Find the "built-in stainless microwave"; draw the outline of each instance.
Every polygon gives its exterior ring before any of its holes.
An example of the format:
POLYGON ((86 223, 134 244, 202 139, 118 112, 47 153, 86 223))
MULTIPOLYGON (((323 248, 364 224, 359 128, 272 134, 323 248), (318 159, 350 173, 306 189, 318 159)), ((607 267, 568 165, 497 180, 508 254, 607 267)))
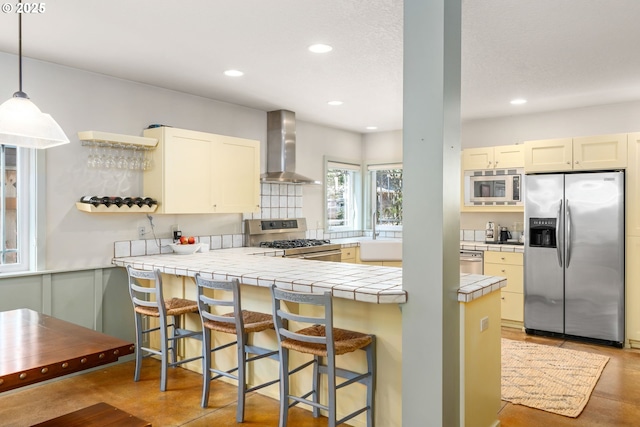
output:
POLYGON ((523 194, 524 176, 523 169, 502 169, 471 171, 465 171, 464 180, 464 184, 465 206, 519 206, 523 205, 523 194))

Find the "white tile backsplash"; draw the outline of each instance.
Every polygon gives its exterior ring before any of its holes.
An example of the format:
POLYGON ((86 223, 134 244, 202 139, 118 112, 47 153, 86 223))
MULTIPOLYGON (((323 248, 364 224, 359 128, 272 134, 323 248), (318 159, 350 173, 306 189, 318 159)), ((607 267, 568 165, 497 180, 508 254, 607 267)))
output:
POLYGON ((282 218, 296 218, 303 217, 303 194, 302 185, 297 184, 261 183, 261 193, 260 198, 261 208, 259 213, 247 213, 243 215, 243 219, 282 218))
POLYGON ((137 240, 131 242, 131 256, 138 256, 145 255, 146 253, 146 245, 145 240, 137 240))

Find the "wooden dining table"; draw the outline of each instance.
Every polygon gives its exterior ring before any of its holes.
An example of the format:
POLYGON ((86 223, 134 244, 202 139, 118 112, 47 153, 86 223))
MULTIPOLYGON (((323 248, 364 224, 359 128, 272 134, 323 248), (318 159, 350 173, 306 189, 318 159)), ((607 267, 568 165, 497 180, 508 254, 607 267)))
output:
POLYGON ((0 393, 6 391, 103 365, 115 362, 122 356, 134 353, 135 347, 133 343, 28 309, 22 309, 0 312, 0 393))

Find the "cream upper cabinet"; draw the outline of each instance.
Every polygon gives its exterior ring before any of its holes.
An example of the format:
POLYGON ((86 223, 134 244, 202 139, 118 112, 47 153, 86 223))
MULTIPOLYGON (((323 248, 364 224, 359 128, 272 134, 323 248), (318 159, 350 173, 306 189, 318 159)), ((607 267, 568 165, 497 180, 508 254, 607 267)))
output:
POLYGON ((627 134, 613 134, 600 136, 573 138, 573 170, 597 170, 627 168, 627 134))
POLYGON ((572 161, 573 157, 572 150, 572 139, 559 139, 535 141, 525 141, 524 148, 525 172, 567 171, 572 169, 572 161))
POLYGON ((524 146, 520 144, 518 145, 494 146, 494 152, 495 168, 520 168, 524 167, 524 146))
POLYGON ((626 234, 629 236, 636 236, 640 237, 640 174, 638 168, 640 168, 640 133, 633 133, 628 135, 628 166, 626 172, 626 234))
POLYGON ((524 166, 523 145, 508 145, 506 146, 485 147, 464 149, 462 152, 462 170, 479 170, 488 169, 511 168, 520 168, 524 166))
POLYGON ((524 142, 525 173, 546 172, 557 172, 577 170, 595 170, 618 169, 627 167, 627 134, 615 134, 587 137, 556 139, 524 142))
POLYGON ((246 213, 259 211, 260 205, 260 145, 258 141, 219 135, 214 135, 215 141, 212 165, 212 180, 214 184, 212 188, 213 211, 217 213, 246 213))
POLYGON ((471 170, 494 169, 494 151, 493 147, 482 147, 480 148, 474 148, 464 149, 462 152, 462 170, 471 170))
POLYGON ((144 135, 158 139, 158 146, 152 153, 153 167, 144 173, 144 195, 158 199, 158 213, 186 214, 201 213, 233 213, 254 212, 259 209, 259 196, 260 152, 259 141, 231 137, 169 127, 161 127, 145 130, 144 135))

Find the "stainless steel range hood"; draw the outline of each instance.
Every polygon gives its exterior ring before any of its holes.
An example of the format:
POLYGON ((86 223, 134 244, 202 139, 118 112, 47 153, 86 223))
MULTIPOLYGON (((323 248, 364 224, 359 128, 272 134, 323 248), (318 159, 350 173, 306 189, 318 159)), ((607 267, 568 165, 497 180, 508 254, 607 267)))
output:
POLYGON ((295 173, 295 147, 296 143, 295 124, 295 112, 284 110, 275 110, 267 113, 267 173, 261 175, 261 182, 289 183, 306 184, 321 184, 321 182, 295 173))

